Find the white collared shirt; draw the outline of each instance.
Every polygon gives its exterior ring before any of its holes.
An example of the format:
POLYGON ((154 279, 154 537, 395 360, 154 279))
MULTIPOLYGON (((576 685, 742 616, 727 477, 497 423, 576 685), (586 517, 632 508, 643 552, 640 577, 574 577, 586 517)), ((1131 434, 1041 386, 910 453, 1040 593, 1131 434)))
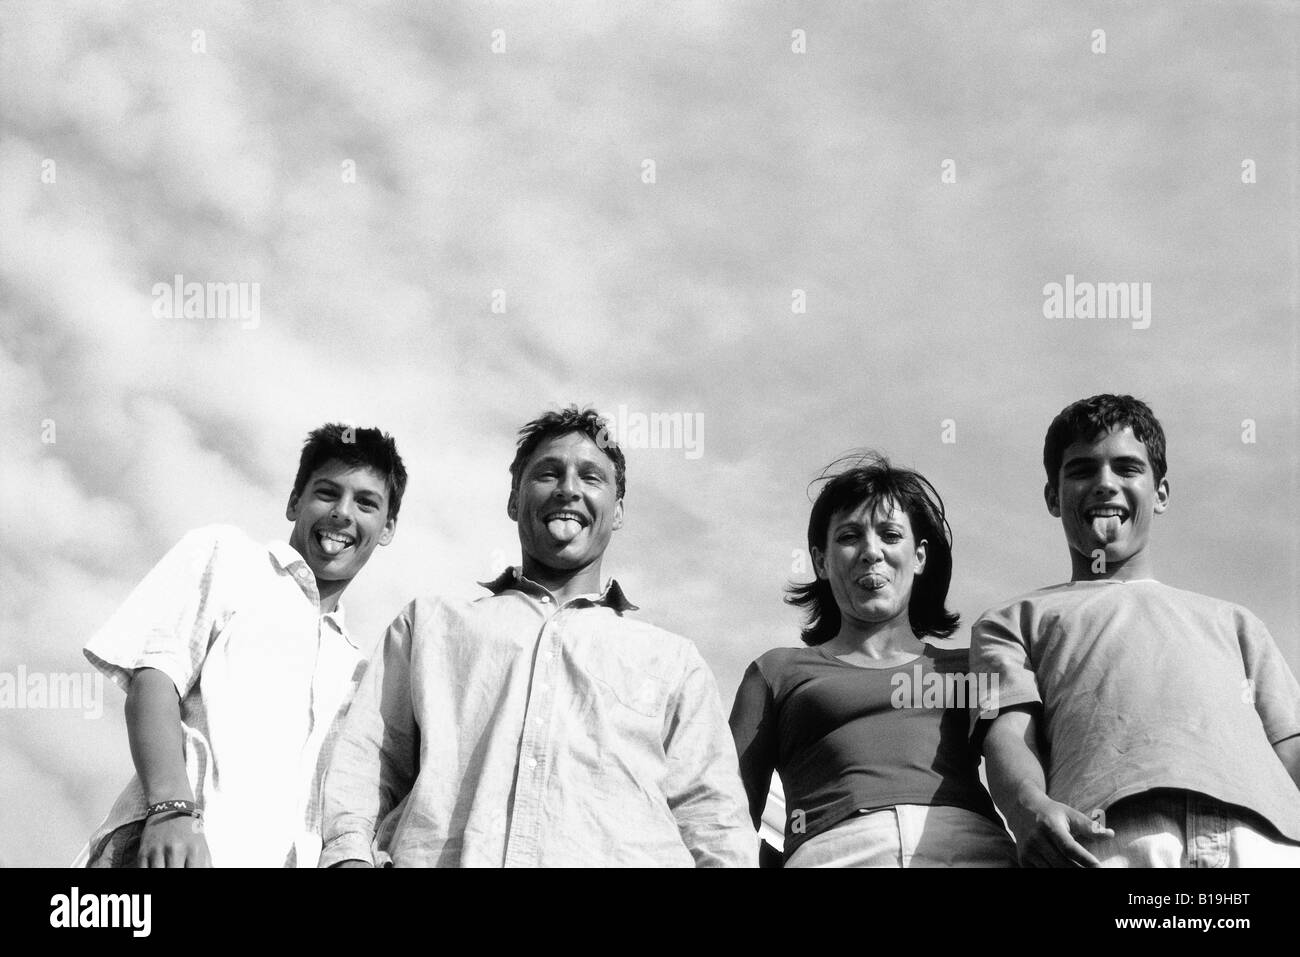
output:
POLYGON ((326 788, 323 867, 350 859, 373 861, 375 839, 396 866, 588 867, 593 866, 755 866, 758 845, 738 771, 736 750, 712 675, 692 642, 625 614, 635 610, 615 581, 602 592, 557 603, 555 596, 511 567, 487 586, 492 593, 475 601, 418 598, 395 620, 371 661, 332 757, 326 788))
MULTIPOLYGON (((154 667, 175 683, 179 696, 186 768, 196 801, 203 809, 203 829, 214 866, 314 866, 320 853, 320 785, 329 749, 360 675, 362 655, 345 628, 341 609, 321 616, 314 575, 302 557, 284 541, 259 545, 237 528, 214 525, 188 533, 145 578, 85 648, 87 659, 125 690, 137 669, 154 667)), ((89 843, 92 849, 112 830, 143 817, 147 802, 138 776, 133 778, 89 843)))

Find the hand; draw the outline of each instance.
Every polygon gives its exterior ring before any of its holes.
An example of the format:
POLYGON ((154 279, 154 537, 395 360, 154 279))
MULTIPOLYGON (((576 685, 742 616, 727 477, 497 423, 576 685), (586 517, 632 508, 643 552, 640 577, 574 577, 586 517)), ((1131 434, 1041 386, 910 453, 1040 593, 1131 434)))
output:
POLYGON ((1024 807, 1033 817, 1034 824, 1018 845, 1020 864, 1025 867, 1096 867, 1101 862, 1075 839, 1081 837, 1114 836, 1114 830, 1100 826, 1091 818, 1070 806, 1052 799, 1041 794, 1026 802, 1024 807))
POLYGON ((151 816, 146 819, 140 841, 138 866, 142 868, 203 868, 212 866, 209 851, 202 829, 202 819, 178 812, 163 812, 151 816))

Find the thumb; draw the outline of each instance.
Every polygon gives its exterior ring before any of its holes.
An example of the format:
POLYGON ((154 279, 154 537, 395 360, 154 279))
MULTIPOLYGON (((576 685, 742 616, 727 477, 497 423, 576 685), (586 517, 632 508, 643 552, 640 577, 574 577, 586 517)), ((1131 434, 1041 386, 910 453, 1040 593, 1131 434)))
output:
POLYGON ((1100 808, 1094 809, 1089 816, 1072 807, 1066 806, 1066 811, 1071 833, 1077 836, 1093 836, 1114 837, 1114 831, 1106 826, 1106 822, 1104 810, 1100 808))

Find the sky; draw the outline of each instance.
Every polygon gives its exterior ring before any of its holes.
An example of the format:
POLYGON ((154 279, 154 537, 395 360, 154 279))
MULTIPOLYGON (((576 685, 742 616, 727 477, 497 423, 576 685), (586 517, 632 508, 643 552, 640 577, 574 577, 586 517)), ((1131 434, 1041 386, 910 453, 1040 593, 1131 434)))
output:
MULTIPOLYGON (((648 620, 693 639, 712 668, 727 708, 747 663, 770 647, 798 643, 799 615, 781 602, 785 584, 805 578, 809 481, 846 450, 871 447, 923 472, 944 496, 955 538, 951 603, 968 626, 990 604, 1070 576, 1064 537, 1042 503, 1041 440, 1052 417, 1070 401, 1099 392, 1130 392, 1148 401, 1168 432, 1171 505, 1153 532, 1159 578, 1252 608, 1299 670, 1298 461, 1297 14, 1293 3, 977 3, 627 2, 42 4, 18 0, 0 6, 0 442, 0 674, 90 674, 80 647, 185 530, 221 521, 265 540, 289 535, 283 512, 305 433, 330 419, 393 433, 411 474, 394 544, 377 552, 345 597, 350 626, 366 648, 414 595, 467 593, 519 551, 505 508, 516 429, 545 409, 576 402, 608 413, 679 414, 704 425, 697 448, 628 448, 626 519, 604 562, 648 620), (1047 285, 1136 282, 1148 315, 1046 317, 1047 285), (183 282, 239 284, 256 312, 168 316, 155 286, 183 282)), ((0 864, 68 864, 131 775, 120 691, 107 684, 98 716, 75 708, 0 708, 0 864)))

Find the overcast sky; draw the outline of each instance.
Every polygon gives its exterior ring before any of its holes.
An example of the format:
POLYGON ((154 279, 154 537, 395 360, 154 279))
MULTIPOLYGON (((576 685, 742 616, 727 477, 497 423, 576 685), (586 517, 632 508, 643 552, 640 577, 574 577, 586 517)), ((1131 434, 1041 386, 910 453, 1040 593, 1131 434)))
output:
MULTIPOLYGON (((627 519, 605 561, 647 618, 697 641, 729 705, 746 663, 770 647, 797 642, 798 616, 781 602, 783 585, 800 574, 810 479, 844 450, 872 446, 927 474, 946 499, 956 539, 952 602, 968 624, 996 600, 1069 577, 1064 538, 1042 504, 1041 439, 1052 416, 1071 400, 1106 390, 1145 397, 1168 430, 1172 506, 1155 525, 1156 572, 1165 582, 1242 603, 1260 615, 1297 669, 1297 60, 1293 3, 804 4, 800 3, 125 4, 96 0, 60 6, 13 1, 0 8, 0 477, 0 672, 85 672, 80 646, 186 529, 226 521, 262 539, 288 536, 283 512, 304 434, 330 418, 392 431, 412 474, 394 545, 379 551, 345 598, 353 630, 367 647, 410 597, 434 591, 464 593, 519 551, 505 508, 515 429, 546 408, 570 402, 703 417, 700 449, 629 449, 627 519), (1044 318, 1044 286, 1073 281, 1150 284, 1149 327, 1138 318, 1044 318), (184 281, 258 284, 257 318, 158 318, 153 286, 184 281)), ((107 686, 102 719, 60 710, 0 710, 0 862, 68 863, 131 774, 120 691, 107 686)))

